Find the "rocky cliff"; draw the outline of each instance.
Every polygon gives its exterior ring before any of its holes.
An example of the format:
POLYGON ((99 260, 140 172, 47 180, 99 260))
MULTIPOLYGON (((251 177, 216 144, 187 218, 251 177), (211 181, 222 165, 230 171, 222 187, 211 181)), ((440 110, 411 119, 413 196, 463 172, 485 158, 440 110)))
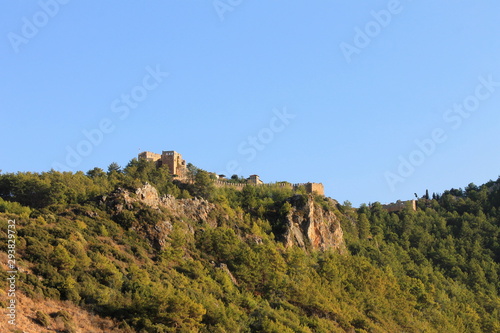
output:
MULTIPOLYGON (((120 188, 102 200, 117 216, 125 210, 137 209, 137 205, 143 205, 161 213, 158 220, 146 224, 136 221, 132 223, 131 228, 142 234, 152 242, 154 246, 160 249, 164 247, 169 234, 173 229, 174 223, 180 223, 183 228, 194 234, 193 224, 204 224, 210 227, 217 227, 219 218, 225 219, 223 211, 214 204, 200 198, 188 199, 177 199, 172 196, 166 196, 160 197, 156 189, 148 184, 136 189, 134 193, 120 188)), ((332 210, 325 209, 314 201, 313 195, 305 196, 297 195, 288 199, 291 206, 290 211, 286 217, 284 235, 276 235, 284 241, 285 247, 296 246, 308 249, 321 250, 333 249, 345 253, 345 245, 342 231, 339 220, 332 210)), ((324 198, 332 204, 333 200, 324 198)))
POLYGON ((185 218, 198 222, 206 222, 210 225, 216 227, 216 222, 214 218, 209 217, 210 212, 214 210, 216 206, 203 199, 196 198, 192 199, 177 199, 169 195, 160 197, 156 188, 146 183, 145 185, 137 189, 133 192, 119 188, 108 196, 103 198, 104 202, 113 209, 115 213, 119 213, 124 209, 132 210, 134 203, 139 202, 154 209, 166 209, 171 217, 180 219, 185 218))
POLYGON ((309 195, 307 198, 297 195, 288 200, 292 207, 286 219, 286 231, 284 237, 286 246, 289 247, 294 245, 305 248, 309 248, 323 250, 332 249, 338 251, 345 254, 346 250, 342 229, 338 218, 333 211, 324 209, 319 204, 315 202, 313 196, 309 195))
POLYGON ((177 199, 169 195, 160 197, 156 188, 146 183, 145 185, 133 191, 131 191, 120 188, 113 192, 108 196, 102 198, 102 202, 108 207, 115 219, 149 240, 154 247, 160 250, 164 248, 167 243, 168 237, 173 230, 175 225, 189 233, 193 234, 194 230, 193 225, 200 224, 206 224, 211 227, 217 227, 217 220, 214 213, 217 207, 213 204, 203 199, 196 198, 192 199, 177 199))

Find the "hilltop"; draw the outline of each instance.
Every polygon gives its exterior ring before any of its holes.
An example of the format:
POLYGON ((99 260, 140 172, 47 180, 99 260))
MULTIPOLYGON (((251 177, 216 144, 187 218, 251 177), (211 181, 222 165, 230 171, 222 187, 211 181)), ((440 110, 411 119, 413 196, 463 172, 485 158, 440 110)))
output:
MULTIPOLYGON (((286 181, 282 182, 267 184, 262 181, 258 175, 252 175, 248 178, 240 177, 235 174, 231 176, 231 179, 227 179, 225 175, 218 175, 215 173, 209 173, 210 177, 215 180, 214 184, 219 187, 230 187, 237 190, 241 190, 246 186, 273 186, 286 187, 295 191, 300 190, 310 193, 324 195, 324 187, 322 183, 314 183, 310 182, 293 184, 286 181)), ((151 152, 146 151, 138 154, 138 160, 145 160, 149 162, 153 162, 157 167, 167 167, 170 173, 177 181, 182 182, 192 183, 197 170, 192 164, 188 163, 183 159, 181 154, 175 151, 163 151, 161 155, 151 152)))
MULTIPOLYGON (((124 169, 113 163, 106 172, 96 167, 86 173, 59 172, 0 174, 0 228, 3 240, 9 238, 9 225, 15 222, 15 264, 8 267, 8 243, 1 244, 2 272, 1 304, 6 308, 12 299, 16 299, 16 329, 30 332, 396 332, 500 332, 500 243, 500 179, 480 186, 471 184, 464 189, 453 189, 429 198, 421 198, 390 212, 378 203, 355 208, 301 187, 293 188, 278 185, 233 187, 216 185, 217 180, 209 172, 190 166, 189 182, 178 179, 168 168, 146 159, 133 159, 124 169), (17 272, 15 297, 9 296, 8 270, 17 272)), ((5 317, 0 323, 1 331, 14 330, 5 317)))

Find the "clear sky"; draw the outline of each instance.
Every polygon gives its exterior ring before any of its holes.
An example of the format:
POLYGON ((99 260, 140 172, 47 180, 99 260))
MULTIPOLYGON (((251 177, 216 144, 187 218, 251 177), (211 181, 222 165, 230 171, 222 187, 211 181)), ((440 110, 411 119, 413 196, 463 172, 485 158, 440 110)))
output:
POLYGON ((259 175, 264 181, 323 182, 328 196, 357 205, 377 201, 384 203, 434 192, 466 186, 471 182, 481 184, 500 175, 500 1, 493 1, 348 1, 260 1, 238 0, 194 1, 167 0, 137 1, 90 1, 44 0, 37 1, 2 1, 0 13, 0 107, 2 119, 0 123, 0 168, 3 172, 60 170, 87 171, 96 166, 106 169, 112 161, 124 166, 140 151, 176 150, 197 167, 224 174, 259 175))

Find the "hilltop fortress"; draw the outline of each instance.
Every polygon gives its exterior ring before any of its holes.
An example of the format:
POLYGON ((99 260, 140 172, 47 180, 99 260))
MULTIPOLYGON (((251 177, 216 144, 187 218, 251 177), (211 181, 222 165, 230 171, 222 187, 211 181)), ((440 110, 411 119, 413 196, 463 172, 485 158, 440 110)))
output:
MULTIPOLYGON (((298 183, 294 184, 287 182, 264 183, 258 175, 251 175, 243 182, 232 182, 226 179, 224 175, 211 174, 215 177, 214 185, 218 187, 230 187, 238 190, 242 190, 247 186, 268 186, 272 185, 291 189, 295 191, 301 188, 305 189, 306 193, 314 193, 320 195, 324 195, 324 187, 322 183, 298 183)), ((188 183, 193 181, 189 176, 187 165, 181 154, 175 151, 163 151, 161 154, 145 151, 138 154, 138 158, 149 161, 156 162, 157 166, 167 166, 172 176, 178 181, 188 183)), ((381 206, 389 212, 401 212, 405 207, 409 207, 413 211, 417 211, 416 200, 403 201, 399 201, 381 206)))
MULTIPOLYGON (((158 166, 168 166, 171 175, 176 176, 176 179, 180 181, 188 181, 188 171, 186 161, 183 159, 181 154, 175 151, 163 151, 161 154, 145 151, 138 154, 138 158, 154 162, 156 162, 158 166)), ((307 193, 314 193, 320 195, 324 195, 324 187, 322 183, 310 183, 312 182, 294 184, 286 182, 270 183, 265 183, 261 181, 258 175, 252 175, 248 178, 247 178, 245 183, 235 183, 227 181, 222 175, 220 176, 216 176, 217 179, 214 184, 219 187, 231 187, 241 191, 246 186, 254 186, 277 185, 283 187, 287 187, 296 190, 301 187, 305 188, 307 193)))
POLYGON ((174 151, 163 151, 161 155, 154 153, 145 151, 139 154, 138 157, 140 159, 144 159, 150 161, 156 162, 158 166, 168 166, 171 175, 174 175, 181 179, 187 177, 187 166, 185 160, 182 159, 182 155, 174 151))

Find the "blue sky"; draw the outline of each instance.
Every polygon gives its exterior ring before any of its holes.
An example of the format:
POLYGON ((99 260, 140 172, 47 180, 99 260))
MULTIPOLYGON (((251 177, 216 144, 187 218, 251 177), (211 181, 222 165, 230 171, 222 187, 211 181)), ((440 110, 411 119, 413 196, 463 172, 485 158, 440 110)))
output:
POLYGON ((4 1, 0 13, 0 96, 1 124, 0 168, 3 172, 63 170, 88 170, 96 166, 106 169, 112 161, 123 166, 140 151, 177 150, 187 161, 207 170, 227 174, 259 174, 264 181, 323 182, 328 196, 358 204, 379 201, 383 203, 434 192, 483 183, 500 175, 500 82, 500 16, 499 1, 410 1, 330 2, 221 0, 213 1, 79 1, 45 0, 37 2, 4 1))

